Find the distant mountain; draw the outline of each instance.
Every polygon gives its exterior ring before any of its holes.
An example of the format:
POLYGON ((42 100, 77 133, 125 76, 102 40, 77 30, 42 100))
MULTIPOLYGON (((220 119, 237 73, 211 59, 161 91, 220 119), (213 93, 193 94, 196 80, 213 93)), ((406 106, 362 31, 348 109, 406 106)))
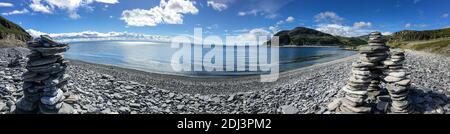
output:
POLYGON ((8 20, 1 16, 0 17, 0 47, 11 46, 25 46, 26 42, 32 38, 25 30, 18 25, 8 20))
POLYGON ((354 37, 340 37, 338 36, 339 39, 342 45, 356 47, 354 46, 364 45, 368 44, 368 39, 366 40, 360 39, 362 38, 354 37))
POLYGON ((405 30, 393 33, 390 40, 391 42, 408 41, 428 40, 443 38, 450 37, 450 28, 444 28, 446 29, 428 30, 423 31, 405 30))
MULTIPOLYGON (((298 27, 292 30, 284 30, 277 33, 273 36, 278 36, 280 41, 279 40, 280 46, 292 45, 297 46, 312 46, 310 45, 319 46, 355 46, 360 45, 367 44, 367 42, 358 38, 350 37, 340 37, 336 36, 312 29, 303 27, 298 27)), ((270 46, 270 42, 269 40, 269 44, 270 46)))

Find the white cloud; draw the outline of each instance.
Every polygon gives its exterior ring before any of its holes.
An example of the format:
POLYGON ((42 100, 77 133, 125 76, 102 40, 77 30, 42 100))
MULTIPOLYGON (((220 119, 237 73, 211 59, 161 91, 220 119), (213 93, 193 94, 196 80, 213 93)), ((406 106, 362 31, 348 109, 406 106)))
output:
POLYGON ((253 29, 245 33, 240 34, 236 36, 238 38, 236 39, 240 41, 244 41, 256 43, 258 43, 253 41, 257 41, 261 37, 267 37, 267 40, 265 40, 262 42, 269 40, 272 35, 272 33, 268 31, 263 29, 264 28, 257 28, 253 29))
POLYGON ((41 0, 32 0, 32 2, 29 6, 33 11, 37 12, 48 13, 52 13, 52 8, 51 10, 50 6, 41 4, 41 0))
POLYGON ((279 26, 269 26, 269 30, 273 32, 271 33, 276 33, 280 31, 280 30, 279 26))
POLYGON ((97 2, 111 4, 116 4, 120 2, 117 0, 96 0, 97 2))
MULTIPOLYGON (((360 21, 358 22, 354 22, 353 25, 346 25, 341 23, 346 19, 342 17, 341 17, 337 14, 334 12, 328 11, 326 12, 322 12, 314 16, 316 22, 320 23, 318 24, 317 24, 315 29, 322 32, 330 34, 335 36, 352 37, 367 35, 371 32, 374 31, 378 31, 371 28, 373 26, 371 22, 360 21)), ((386 32, 384 33, 388 34, 390 33, 386 32)))
POLYGON ((119 2, 116 0, 65 0, 32 0, 29 6, 34 12, 37 12, 46 13, 50 14, 54 12, 58 9, 66 11, 69 15, 69 18, 76 19, 80 18, 80 16, 77 12, 77 11, 80 7, 90 9, 92 9, 91 5, 90 7, 89 5, 95 2, 110 4, 115 4, 119 2))
POLYGON ((35 29, 27 29, 29 30, 25 30, 33 37, 39 37, 41 35, 46 35, 47 33, 42 32, 34 30, 35 29))
POLYGON ((444 18, 448 18, 449 16, 449 14, 447 13, 445 13, 440 17, 444 18))
POLYGON ((362 22, 355 22, 353 25, 353 27, 358 28, 363 28, 367 27, 368 28, 372 27, 372 23, 370 22, 366 22, 360 21, 362 22))
POLYGON ((152 8, 148 10, 142 9, 138 9, 126 10, 122 12, 122 16, 120 19, 126 22, 128 26, 155 26, 159 24, 183 24, 183 14, 196 14, 200 11, 193 5, 196 3, 188 0, 161 0, 160 5, 152 8))
POLYGON ((382 32, 382 35, 390 35, 394 33, 391 32, 382 32))
POLYGON ((295 21, 295 18, 291 16, 289 16, 285 21, 290 23, 295 21))
POLYGON ((13 7, 14 5, 12 3, 0 2, 0 7, 13 7))
POLYGON ((7 12, 1 14, 5 16, 11 15, 24 14, 29 13, 29 10, 25 9, 21 10, 14 10, 10 12, 7 12))
POLYGON ((271 33, 276 33, 280 31, 280 27, 284 24, 287 23, 291 23, 295 21, 295 18, 291 16, 288 17, 284 20, 282 20, 278 21, 275 25, 271 26, 270 25, 268 29, 271 31, 273 32, 271 33))
POLYGON ((242 11, 238 12, 239 17, 240 16, 244 16, 248 14, 247 13, 242 11))
POLYGON ((420 2, 422 0, 414 0, 413 3, 415 4, 420 2))
POLYGON ((328 12, 322 12, 314 16, 316 22, 329 23, 338 24, 343 23, 341 22, 345 19, 341 17, 334 12, 326 11, 328 12))
POLYGON ((254 0, 247 4, 243 5, 243 8, 247 8, 247 10, 245 10, 238 12, 238 15, 241 16, 251 15, 258 16, 256 15, 263 16, 266 18, 271 19, 278 17, 278 11, 291 2, 293 1, 291 0, 254 0))
POLYGON ((415 24, 415 27, 423 28, 424 27, 428 27, 428 24, 415 24))
POLYGON ((262 11, 258 10, 250 10, 248 11, 242 11, 238 12, 239 17, 240 16, 253 15, 255 16, 259 14, 258 13, 262 11))
POLYGON ((30 29, 26 30, 30 35, 34 37, 38 37, 41 35, 48 35, 53 38, 54 38, 59 41, 65 42, 86 41, 92 41, 113 40, 131 40, 150 41, 154 41, 169 42, 171 38, 171 37, 168 36, 152 35, 133 33, 123 32, 110 32, 104 33, 92 31, 75 32, 69 33, 47 33, 39 31, 33 29, 30 29))
POLYGON ((410 28, 412 24, 410 23, 406 23, 404 27, 406 28, 410 28))
POLYGON ((418 24, 406 23, 404 27, 407 28, 414 28, 412 27, 421 28, 428 27, 428 24, 418 24))
POLYGON ((359 27, 349 26, 342 25, 338 24, 318 24, 316 30, 330 34, 337 36, 352 37, 364 35, 366 35, 375 30, 365 29, 363 29, 359 27))
POLYGON ((239 33, 249 32, 250 30, 246 28, 242 29, 235 30, 232 32, 239 33))
POLYGON ((218 11, 222 11, 228 8, 228 6, 226 4, 222 3, 220 3, 212 1, 207 1, 207 3, 208 7, 212 7, 213 9, 218 11))

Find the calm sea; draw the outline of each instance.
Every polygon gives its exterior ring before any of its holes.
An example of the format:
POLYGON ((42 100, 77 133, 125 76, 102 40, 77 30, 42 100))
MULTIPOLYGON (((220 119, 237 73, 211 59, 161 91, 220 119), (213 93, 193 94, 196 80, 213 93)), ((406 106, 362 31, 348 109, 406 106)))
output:
MULTIPOLYGON (((78 60, 93 63, 110 65, 156 73, 190 76, 224 76, 247 75, 259 74, 260 72, 248 71, 249 62, 257 60, 249 60, 257 58, 257 57, 246 49, 237 49, 237 47, 223 47, 224 51, 234 51, 235 55, 240 51, 245 51, 245 56, 243 57, 234 56, 234 61, 244 60, 246 71, 217 71, 213 72, 199 71, 183 71, 181 72, 172 70, 171 60, 174 53, 181 49, 171 48, 169 44, 165 43, 149 42, 123 41, 94 41, 92 42, 78 42, 70 43, 70 47, 69 51, 65 53, 66 58, 78 60)), ((319 63, 326 62, 346 57, 355 54, 355 52, 343 50, 339 48, 327 47, 323 48, 279 48, 279 67, 280 71, 285 71, 308 66, 319 63)), ((203 57, 196 57, 192 53, 192 65, 202 65, 202 61, 206 53, 208 53, 212 48, 202 48, 203 52, 203 57)), ((225 59, 224 66, 227 64, 234 64, 236 68, 238 62, 230 63, 225 59)), ((192 45, 192 48, 202 46, 192 45)), ((259 54, 267 54, 260 51, 259 54)), ((214 63, 215 59, 210 62, 214 63)), ((270 51, 267 52, 270 56, 270 51)), ((224 58, 226 53, 224 52, 224 58)))

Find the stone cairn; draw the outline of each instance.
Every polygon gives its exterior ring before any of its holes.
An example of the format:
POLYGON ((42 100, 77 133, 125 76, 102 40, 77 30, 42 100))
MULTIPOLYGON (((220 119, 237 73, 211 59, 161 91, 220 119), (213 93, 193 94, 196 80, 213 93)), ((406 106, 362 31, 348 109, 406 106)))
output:
POLYGON ((411 113, 413 112, 413 108, 408 99, 409 93, 408 86, 409 88, 410 83, 409 72, 408 74, 405 68, 403 68, 403 63, 405 59, 404 51, 396 49, 397 50, 392 50, 391 53, 390 59, 385 59, 384 63, 388 68, 387 72, 387 76, 383 79, 387 82, 386 87, 389 93, 392 102, 391 104, 390 111, 393 113, 411 113))
POLYGON ((407 87, 409 83, 409 79, 406 78, 406 70, 401 66, 404 59, 404 53, 397 50, 393 51, 390 55, 389 48, 385 43, 380 32, 372 32, 369 37, 369 45, 361 48, 359 51, 361 55, 359 59, 352 64, 352 74, 347 84, 342 89, 345 93, 344 97, 340 98, 333 102, 336 113, 371 113, 374 105, 371 103, 378 101, 377 98, 381 91, 380 86, 381 82, 387 82, 387 86, 392 102, 391 112, 396 113, 409 113, 409 102, 407 99, 408 94, 407 87), (386 69, 389 69, 386 77, 386 69))
POLYGON ((22 76, 24 82, 23 85, 23 93, 24 95, 17 104, 17 113, 30 113, 53 114, 67 114, 74 113, 73 108, 69 105, 64 103, 65 96, 64 94, 67 90, 66 84, 67 84, 69 77, 65 72, 68 61, 65 61, 62 53, 68 50, 68 44, 62 44, 54 41, 48 36, 44 35, 27 43, 28 47, 32 52, 27 56, 29 60, 26 67, 27 71, 22 76))

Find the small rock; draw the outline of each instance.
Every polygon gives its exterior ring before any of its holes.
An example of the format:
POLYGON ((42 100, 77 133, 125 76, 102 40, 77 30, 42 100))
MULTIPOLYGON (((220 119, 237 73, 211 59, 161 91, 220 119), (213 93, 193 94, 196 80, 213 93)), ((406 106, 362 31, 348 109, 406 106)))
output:
POLYGON ((389 104, 389 102, 384 101, 380 101, 379 103, 378 101, 376 108, 381 111, 386 112, 388 108, 389 104))
POLYGON ((335 99, 334 101, 329 104, 328 103, 327 109, 331 111, 334 111, 337 107, 341 105, 341 99, 339 98, 335 99))
POLYGON ((122 106, 122 107, 119 108, 119 112, 122 113, 128 113, 130 110, 130 108, 122 106))
POLYGON ((131 86, 126 86, 124 87, 126 90, 130 90, 134 88, 131 86))
POLYGON ((99 113, 104 114, 110 114, 111 113, 111 109, 109 108, 107 108, 103 110, 99 113))
POLYGON ((131 102, 130 107, 135 108, 140 108, 141 105, 137 103, 132 103, 131 102))
POLYGON ((220 103, 221 99, 219 97, 215 97, 210 100, 216 103, 220 103))
POLYGON ((172 98, 175 96, 175 93, 169 93, 169 96, 167 97, 172 98))
POLYGON ((231 101, 234 100, 235 95, 233 94, 231 95, 230 95, 228 99, 227 100, 227 101, 231 101))
POLYGON ((64 102, 71 104, 75 103, 78 99, 79 98, 75 95, 71 95, 69 96, 66 98, 65 98, 64 102))
POLYGON ((2 102, 0 102, 0 111, 2 111, 6 106, 6 104, 2 102))
POLYGON ((179 110, 183 109, 185 106, 186 105, 178 105, 177 108, 179 110))
POLYGON ((282 113, 285 114, 296 114, 300 111, 298 109, 292 106, 288 105, 283 105, 285 106, 281 106, 282 113))

